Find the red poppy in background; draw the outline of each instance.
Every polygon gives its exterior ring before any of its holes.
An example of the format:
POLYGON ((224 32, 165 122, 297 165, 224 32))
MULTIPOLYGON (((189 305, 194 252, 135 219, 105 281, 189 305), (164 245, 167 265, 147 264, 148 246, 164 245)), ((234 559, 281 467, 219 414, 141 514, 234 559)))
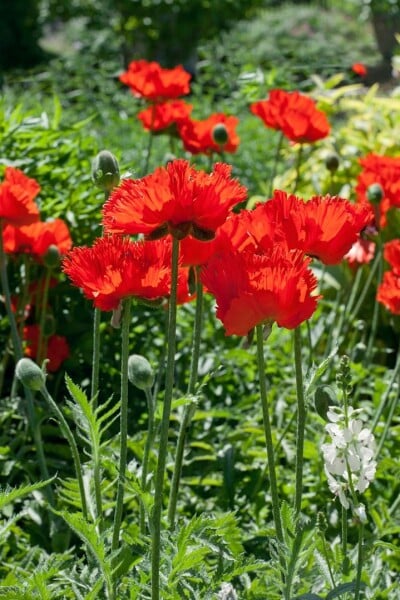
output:
POLYGON ((395 239, 388 242, 384 245, 384 256, 385 260, 389 263, 393 271, 400 274, 400 239, 395 239))
MULTIPOLYGON (((54 372, 58 370, 63 362, 70 356, 70 351, 69 346, 65 337, 57 335, 50 335, 46 341, 46 358, 50 359, 47 363, 46 367, 49 372, 54 372)), ((23 330, 23 338, 26 344, 24 351, 25 356, 35 359, 38 351, 39 337, 40 330, 38 325, 26 325, 23 330)))
POLYGON ((119 77, 120 81, 128 86, 134 95, 153 102, 161 102, 170 99, 174 99, 178 97, 189 93, 190 89, 189 83, 191 76, 181 65, 171 69, 162 68, 158 62, 149 62, 145 60, 130 61, 127 71, 123 72, 119 77))
POLYGON ((72 245, 72 240, 66 223, 60 219, 55 220, 46 222, 37 222, 27 226, 16 227, 12 225, 8 225, 4 228, 3 235, 4 250, 8 253, 24 253, 33 255, 36 258, 41 258, 46 254, 50 246, 56 246, 61 256, 71 249, 72 245))
POLYGON ((174 160, 165 167, 160 167, 151 174, 137 180, 124 179, 119 187, 115 188, 103 208, 103 224, 106 232, 122 234, 144 234, 160 237, 169 233, 180 240, 189 235, 205 241, 213 238, 216 230, 226 219, 232 207, 245 199, 247 191, 237 180, 231 178, 231 166, 221 163, 216 164, 211 174, 195 170, 186 160, 174 160))
POLYGON ((351 68, 353 72, 361 77, 365 77, 367 74, 367 67, 362 63, 356 62, 358 63, 354 63, 351 68))
POLYGON ((138 119, 142 122, 144 129, 156 132, 161 131, 170 127, 173 125, 178 125, 182 122, 188 119, 192 110, 192 105, 189 104, 182 100, 173 100, 175 101, 165 102, 159 104, 155 104, 142 111, 137 115, 138 119))
POLYGON ((0 186, 0 221, 17 226, 26 225, 33 223, 39 219, 39 209, 34 200, 40 191, 40 186, 34 179, 27 177, 21 170, 11 167, 7 167, 5 171, 4 179, 0 186))
POLYGON ((347 262, 351 268, 356 268, 361 265, 370 263, 373 258, 375 254, 376 245, 373 241, 361 238, 359 238, 352 246, 344 257, 347 262))
POLYGON ((116 309, 122 299, 129 297, 135 297, 152 300, 168 296, 170 291, 171 244, 167 239, 150 242, 135 242, 119 236, 106 236, 96 240, 92 247, 76 247, 63 259, 63 270, 70 278, 73 284, 82 289, 85 297, 92 301, 97 308, 106 311, 116 309))
POLYGON ((288 92, 280 89, 270 90, 268 99, 256 102, 250 105, 250 111, 261 119, 266 126, 281 131, 290 141, 302 143, 308 142, 310 143, 315 142, 328 136, 330 132, 330 125, 324 112, 318 109, 314 100, 307 96, 296 91, 292 92, 288 92))
POLYGON ((382 192, 382 197, 379 203, 379 213, 378 217, 380 226, 385 227, 387 223, 386 214, 391 207, 400 208, 400 157, 394 157, 374 154, 372 153, 359 160, 362 170, 358 176, 356 188, 357 198, 358 202, 369 202, 368 191, 370 187, 376 184, 380 185, 382 192))
POLYGON ((217 303, 217 317, 222 321, 227 335, 246 335, 257 325, 276 321, 279 326, 291 329, 312 316, 316 308, 318 297, 313 294, 317 284, 316 278, 308 267, 311 259, 305 258, 301 251, 290 251, 277 244, 272 250, 260 256, 251 252, 218 254, 207 263, 202 272, 202 280, 207 289, 215 296, 217 303))
POLYGON ((330 265, 339 263, 357 240, 361 231, 370 224, 374 217, 370 206, 366 204, 353 204, 346 200, 338 197, 324 196, 316 196, 305 202, 298 197, 276 189, 272 199, 257 206, 251 214, 251 220, 250 231, 261 246, 270 248, 274 242, 286 243, 290 249, 299 249, 309 256, 317 258, 326 264, 330 265))
POLYGON ((396 315, 400 314, 400 278, 399 274, 393 271, 388 271, 384 273, 382 283, 378 286, 377 295, 377 300, 381 303, 392 313, 396 315))
POLYGON ((237 150, 240 140, 236 132, 236 128, 239 122, 238 118, 234 116, 229 116, 222 113, 216 113, 203 120, 196 120, 188 119, 180 123, 178 127, 179 134, 183 142, 185 150, 195 154, 203 153, 207 154, 224 152, 233 153, 237 150), (223 126, 225 130, 224 140, 219 144, 214 134, 216 126, 223 126))

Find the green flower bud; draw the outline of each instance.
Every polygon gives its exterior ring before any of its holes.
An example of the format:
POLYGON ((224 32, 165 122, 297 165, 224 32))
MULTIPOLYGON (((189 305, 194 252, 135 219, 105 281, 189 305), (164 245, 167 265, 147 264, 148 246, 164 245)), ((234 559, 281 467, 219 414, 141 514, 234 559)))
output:
POLYGON ((339 158, 337 154, 336 153, 332 153, 325 157, 325 165, 328 170, 332 173, 336 172, 339 166, 339 158))
POLYGON ((60 264, 60 254, 59 250, 57 246, 52 244, 48 248, 46 253, 43 258, 43 262, 46 267, 50 269, 58 268, 60 264))
POLYGON ((220 146, 224 146, 227 143, 228 139, 228 132, 226 127, 224 123, 219 123, 214 126, 214 127, 211 134, 213 141, 220 146))
POLYGON ((35 362, 28 358, 23 358, 18 361, 16 366, 15 373, 17 377, 25 387, 32 390, 37 391, 41 390, 45 384, 45 375, 38 365, 35 362))
POLYGON ((103 150, 94 158, 92 165, 92 179, 95 185, 105 192, 109 192, 120 183, 120 175, 118 162, 115 156, 110 151, 103 150))
POLYGON ((153 386, 155 377, 154 372, 148 360, 143 356, 134 354, 128 357, 128 379, 133 385, 139 389, 144 390, 150 389, 153 386))
POLYGON ((367 190, 367 195, 368 201, 372 203, 373 204, 379 204, 382 199, 383 199, 384 193, 382 188, 380 184, 378 183, 374 183, 369 186, 367 190))

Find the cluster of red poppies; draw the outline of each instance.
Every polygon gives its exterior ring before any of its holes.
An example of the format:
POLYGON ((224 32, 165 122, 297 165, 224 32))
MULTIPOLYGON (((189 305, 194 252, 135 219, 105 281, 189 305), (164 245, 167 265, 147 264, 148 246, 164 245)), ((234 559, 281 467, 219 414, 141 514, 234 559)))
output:
MULTIPOLYGON (((3 250, 17 260, 23 255, 27 256, 36 264, 41 266, 54 265, 54 256, 59 257, 71 249, 72 242, 67 225, 60 218, 49 221, 40 221, 39 208, 35 200, 40 191, 40 185, 33 179, 28 177, 18 169, 8 166, 5 170, 4 180, 0 185, 0 219, 3 250)), ((62 336, 40 332, 40 328, 35 319, 44 309, 49 315, 50 307, 42 307, 43 280, 28 282, 28 269, 25 269, 25 290, 22 294, 23 284, 19 288, 18 300, 14 304, 14 308, 21 321, 22 336, 25 342, 25 354, 33 358, 38 356, 39 345, 43 345, 40 354, 49 358, 47 369, 55 372, 69 355, 69 349, 66 339, 62 336), (22 300, 25 306, 19 305, 22 300)))
POLYGON ((257 324, 276 321, 280 326, 294 328, 313 314, 317 304, 316 279, 309 267, 313 257, 329 264, 339 263, 362 232, 374 219, 369 203, 354 204, 336 197, 314 197, 307 202, 278 190, 268 202, 260 204, 253 211, 245 210, 235 213, 231 210, 246 198, 246 189, 231 177, 230 166, 218 163, 211 174, 195 170, 186 160, 173 161, 141 179, 124 181, 111 194, 103 209, 103 226, 106 236, 97 240, 91 248, 74 248, 64 260, 63 268, 72 280, 96 306, 104 310, 116 308, 122 299, 129 296, 152 299, 169 297, 171 240, 174 236, 181 244, 180 272, 181 298, 188 298, 188 277, 190 268, 197 267, 206 290, 216 297, 218 308, 217 315, 223 323, 227 334, 245 335, 257 324), (133 241, 123 236, 144 234, 148 240, 133 241))
MULTIPOLYGON (((120 75, 120 80, 130 88, 133 94, 146 100, 150 105, 137 115, 145 129, 154 132, 166 131, 181 138, 185 150, 193 154, 203 153, 207 154, 225 152, 232 153, 236 151, 240 141, 235 129, 239 122, 237 117, 218 112, 202 120, 191 119, 192 105, 176 98, 189 93, 190 76, 181 66, 170 69, 163 69, 158 63, 141 60, 131 62, 127 71, 120 75), (222 125, 225 129, 225 136, 219 140, 215 128, 222 125)), ((327 136, 330 131, 330 126, 325 114, 316 107, 316 103, 310 98, 298 92, 287 92, 283 90, 271 90, 268 99, 254 103, 250 107, 251 112, 262 119, 266 126, 279 130, 290 140, 296 142, 314 142, 327 136)))

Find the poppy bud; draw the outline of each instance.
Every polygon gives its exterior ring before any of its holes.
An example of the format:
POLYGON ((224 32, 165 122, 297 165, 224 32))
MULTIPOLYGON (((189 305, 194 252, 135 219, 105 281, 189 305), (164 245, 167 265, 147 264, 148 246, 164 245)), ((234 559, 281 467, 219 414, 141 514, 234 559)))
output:
POLYGON ((325 165, 328 170, 332 173, 336 172, 339 166, 339 158, 337 154, 336 153, 332 153, 325 157, 325 165))
POLYGON ((128 357, 128 379, 136 388, 143 390, 148 390, 153 386, 155 377, 154 372, 148 360, 144 356, 134 354, 128 357))
POLYGON ((50 269, 52 269, 57 268, 60 264, 60 254, 59 250, 57 246, 53 244, 51 244, 48 248, 46 253, 43 258, 43 262, 46 267, 50 269))
POLYGON ((373 204, 379 204, 382 199, 383 199, 384 193, 382 188, 380 184, 378 183, 374 183, 369 186, 367 190, 367 195, 368 201, 372 203, 373 204))
POLYGON ((228 139, 228 132, 226 127, 224 123, 219 123, 214 126, 211 135, 214 142, 215 143, 220 146, 224 146, 227 143, 228 139))
POLYGON ((39 391, 44 387, 45 383, 45 375, 38 365, 35 362, 28 358, 23 358, 18 361, 15 371, 16 376, 22 383, 25 387, 34 391, 39 391))
POLYGON ((105 192, 109 192, 120 183, 120 175, 118 162, 115 156, 110 151, 103 150, 94 158, 92 165, 92 179, 95 185, 105 192))

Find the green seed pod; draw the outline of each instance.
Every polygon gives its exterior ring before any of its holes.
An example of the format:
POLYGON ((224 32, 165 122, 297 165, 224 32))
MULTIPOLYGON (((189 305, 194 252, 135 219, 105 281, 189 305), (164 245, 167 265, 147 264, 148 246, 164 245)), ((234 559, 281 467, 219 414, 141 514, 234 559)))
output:
POLYGON ((219 123, 214 126, 214 127, 211 134, 213 140, 216 144, 220 146, 224 146, 227 143, 228 139, 228 132, 226 127, 224 123, 219 123))
POLYGON ((43 262, 46 267, 50 269, 54 269, 59 267, 60 263, 60 254, 59 250, 57 246, 52 244, 48 248, 46 253, 43 258, 43 262))
POLYGON ((45 375, 38 365, 35 362, 28 358, 23 358, 18 361, 16 366, 15 373, 17 377, 25 387, 32 390, 37 391, 41 390, 45 385, 45 375))
POLYGON ((369 186, 367 190, 367 197, 369 201, 373 204, 379 204, 382 199, 383 199, 384 193, 382 188, 380 184, 378 183, 374 183, 369 186))
POLYGON ((110 151, 103 150, 94 158, 92 165, 92 179, 95 185, 105 192, 109 192, 120 183, 120 175, 118 162, 115 156, 110 151))
POLYGON ((337 154, 335 153, 330 153, 325 159, 325 165, 328 170, 332 173, 336 172, 339 166, 339 158, 337 154))
POLYGON ((153 386, 155 377, 154 372, 148 360, 143 356, 134 354, 128 357, 128 379, 136 388, 143 390, 148 390, 153 386))

